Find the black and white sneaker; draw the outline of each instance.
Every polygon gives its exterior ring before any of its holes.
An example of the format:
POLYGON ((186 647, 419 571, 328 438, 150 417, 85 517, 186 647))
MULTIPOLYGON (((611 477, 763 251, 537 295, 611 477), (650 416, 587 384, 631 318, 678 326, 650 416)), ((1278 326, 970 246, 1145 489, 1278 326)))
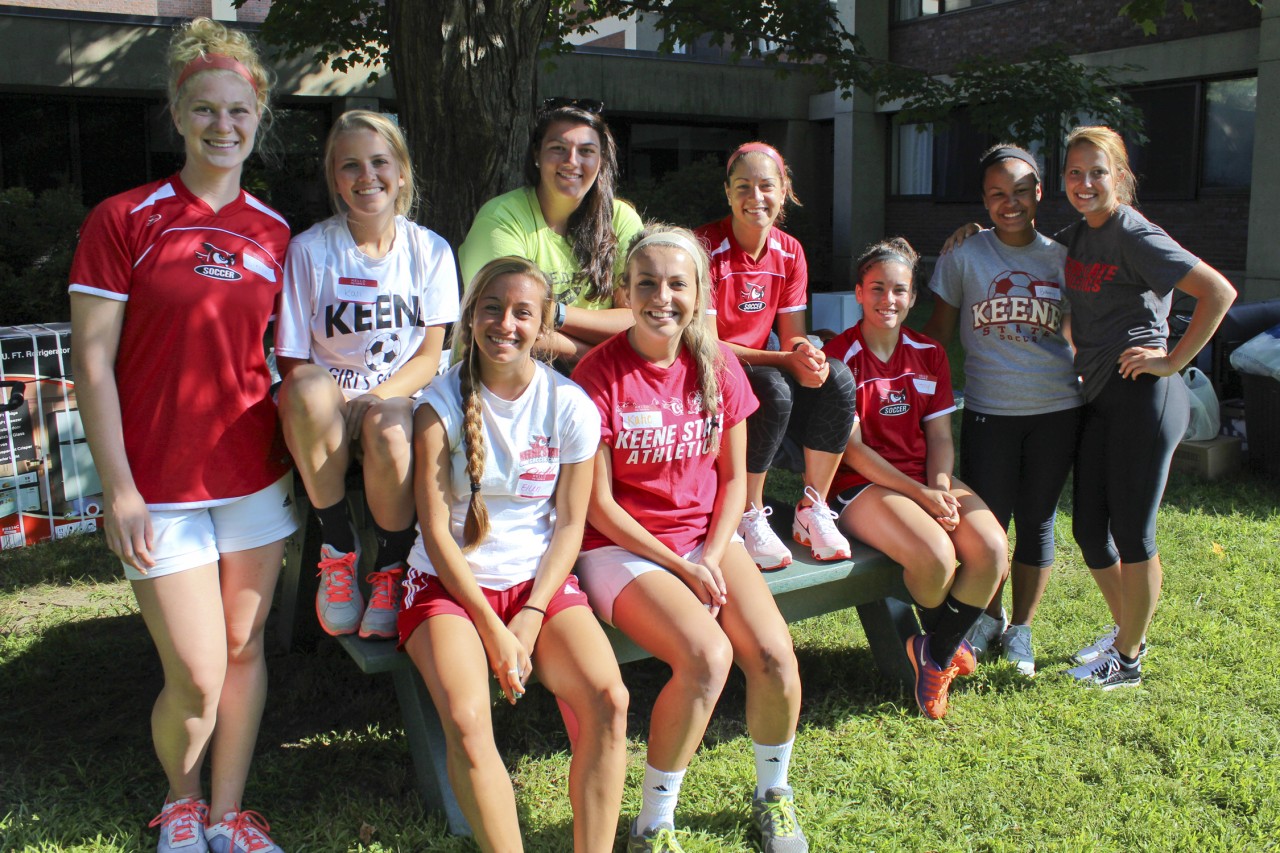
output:
POLYGON ((1093 685, 1107 691, 1124 687, 1135 687, 1141 685, 1141 666, 1139 662, 1131 666, 1125 666, 1120 659, 1118 654, 1113 647, 1088 663, 1068 670, 1068 674, 1080 682, 1093 685))

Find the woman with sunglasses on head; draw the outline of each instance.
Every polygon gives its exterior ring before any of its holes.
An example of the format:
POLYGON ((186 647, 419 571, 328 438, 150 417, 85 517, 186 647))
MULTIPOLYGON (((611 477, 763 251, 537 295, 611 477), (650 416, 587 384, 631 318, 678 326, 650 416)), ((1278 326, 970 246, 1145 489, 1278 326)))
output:
POLYGON ((632 205, 613 197, 618 173, 615 142, 601 114, 602 102, 555 98, 545 101, 538 114, 524 162, 527 185, 491 199, 479 211, 458 254, 463 280, 469 282, 481 267, 498 256, 527 257, 551 278, 555 301, 554 332, 538 347, 570 364, 595 345, 631 324, 631 312, 614 306, 615 275, 620 269, 621 250, 643 226, 632 205))
POLYGON ((521 698, 532 673, 568 708, 577 724, 568 779, 575 851, 609 851, 616 833, 625 776, 627 693, 611 648, 571 570, 581 545, 599 436, 599 416, 581 388, 531 356, 537 342, 551 333, 554 306, 547 277, 525 258, 500 258, 483 266, 468 288, 453 335, 453 366, 425 389, 414 415, 414 481, 420 533, 411 553, 399 626, 401 643, 424 678, 444 729, 448 775, 460 806, 483 851, 517 851, 523 848, 512 782, 494 740, 490 697, 491 673, 512 705, 521 698))
POLYGON ((979 162, 983 201, 994 227, 971 236, 959 247, 940 256, 929 285, 935 295, 932 314, 922 333, 946 345, 958 330, 965 352, 966 392, 962 423, 960 476, 986 503, 1006 530, 1013 517, 1018 535, 1012 562, 1012 619, 1007 618, 1002 603, 1003 584, 966 638, 979 658, 998 642, 1005 658, 1027 677, 1035 674, 1030 624, 1047 585, 1055 557, 1054 527, 1057 503, 1073 461, 1083 402, 1064 328, 1063 268, 1066 248, 1035 230, 1035 217, 1042 192, 1039 167, 1029 151, 1004 143, 986 151, 979 162))
POLYGON ((324 151, 324 169, 335 214, 291 241, 285 269, 285 284, 275 341, 282 382, 278 395, 284 433, 323 533, 316 610, 322 629, 334 636, 356 633, 363 637, 394 638, 403 562, 415 538, 412 490, 412 399, 434 378, 440 362, 445 326, 458 318, 458 283, 453 253, 442 237, 408 219, 417 201, 412 166, 404 136, 391 118, 375 112, 354 109, 341 115, 331 130, 324 151), (367 609, 359 587, 360 548, 346 500, 346 479, 352 458, 360 459, 365 494, 378 542, 367 609))
POLYGON ((1069 672, 1079 681, 1108 689, 1140 685, 1145 638, 1162 586, 1162 567, 1155 541, 1157 515, 1173 453, 1190 420, 1185 385, 1176 376, 1211 339, 1237 293, 1221 274, 1181 246, 1136 210, 1136 183, 1122 138, 1107 126, 1077 127, 1067 137, 1063 178, 1068 201, 1084 217, 1055 236, 1067 246, 1066 293, 1071 309, 1075 367, 1082 379, 1085 408, 1073 481, 1073 533, 1114 617, 1115 628, 1076 655, 1083 663, 1069 672), (1197 298, 1189 326, 1172 350, 1168 349, 1168 315, 1175 288, 1197 298))
POLYGON ((714 291, 709 311, 712 329, 740 360, 760 406, 747 420, 747 507, 738 529, 755 563, 763 572, 784 567, 792 561, 790 549, 779 540, 766 519, 772 510, 764 505, 764 483, 784 440, 789 437, 803 449, 804 490, 796 508, 792 529, 793 539, 810 548, 815 560, 848 559, 851 545, 834 524, 835 513, 827 508, 827 494, 851 431, 854 417, 854 388, 846 366, 827 360, 821 349, 810 342, 804 329, 808 282, 807 262, 801 244, 777 226, 784 220, 786 202, 798 204, 784 160, 776 149, 760 141, 737 147, 727 161, 724 191, 732 213, 723 219, 701 226, 696 233, 709 250, 714 291), (781 350, 766 349, 771 332, 776 330, 781 350))
POLYGON ((106 543, 121 560, 162 663, 165 682, 151 714, 152 741, 169 785, 163 808, 151 825, 160 827, 159 853, 279 853, 260 815, 240 808, 268 689, 263 632, 284 551, 284 541, 296 528, 289 499, 288 454, 279 436, 262 340, 279 293, 289 230, 283 218, 241 188, 242 170, 268 114, 269 76, 249 38, 207 18, 197 18, 179 28, 168 47, 169 109, 186 154, 178 174, 105 200, 86 219, 70 276, 74 368, 84 427, 104 489, 106 543), (208 756, 211 790, 206 798, 201 777, 208 756))

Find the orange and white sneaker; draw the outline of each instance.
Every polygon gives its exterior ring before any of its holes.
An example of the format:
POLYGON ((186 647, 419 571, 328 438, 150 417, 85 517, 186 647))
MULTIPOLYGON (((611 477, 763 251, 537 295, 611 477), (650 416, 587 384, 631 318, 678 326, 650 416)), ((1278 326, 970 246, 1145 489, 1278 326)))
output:
POLYGON ((210 853, 283 853, 282 849, 274 843, 268 834, 271 826, 256 812, 248 810, 227 812, 219 822, 209 826, 204 830, 210 853))
POLYGON ((793 537, 795 541, 810 548, 814 558, 821 561, 829 561, 849 558, 851 553, 850 542, 838 530, 836 524, 838 513, 832 511, 811 486, 806 486, 804 494, 812 503, 808 506, 796 508, 793 524, 793 537))
POLYGON ((771 571, 783 568, 791 564, 792 556, 789 548, 781 541, 768 522, 768 518, 772 513, 772 507, 758 508, 752 503, 743 516, 738 527, 737 532, 743 539, 747 551, 761 571, 771 571))
POLYGON ((371 586, 369 603, 360 624, 358 635, 364 639, 378 638, 386 639, 395 638, 398 634, 397 621, 400 608, 400 582, 404 572, 404 563, 397 563, 384 570, 371 572, 365 577, 371 586))
POLYGON ((316 598, 316 612, 322 628, 331 636, 339 636, 354 633, 360 624, 364 610, 364 603, 355 572, 359 561, 359 549, 345 553, 339 552, 325 543, 321 548, 318 574, 321 579, 316 598))
POLYGON ((148 824, 151 828, 160 827, 160 835, 156 853, 204 853, 209 849, 204 832, 209 813, 208 801, 200 798, 189 797, 165 802, 160 813, 148 824))
POLYGON ((957 676, 970 676, 977 670, 977 658, 974 650, 967 640, 962 639, 952 659, 951 664, 957 671, 957 676))
POLYGON ((920 709, 928 717, 935 720, 943 718, 949 709, 949 691, 952 681, 958 674, 957 667, 953 664, 941 669, 935 664, 928 653, 928 635, 915 635, 906 641, 906 651, 915 672, 915 698, 920 709))

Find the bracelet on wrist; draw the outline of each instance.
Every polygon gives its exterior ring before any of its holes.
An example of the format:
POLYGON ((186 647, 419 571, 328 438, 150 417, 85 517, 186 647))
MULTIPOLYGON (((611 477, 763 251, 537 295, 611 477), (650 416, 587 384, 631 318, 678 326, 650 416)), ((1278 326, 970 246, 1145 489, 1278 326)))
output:
POLYGON ((521 610, 531 610, 538 613, 545 619, 547 615, 546 611, 544 609, 531 605, 525 604, 527 605, 522 606, 521 610))
POLYGON ((557 302, 555 307, 554 328, 558 329, 562 328, 567 318, 567 306, 563 303, 557 302))

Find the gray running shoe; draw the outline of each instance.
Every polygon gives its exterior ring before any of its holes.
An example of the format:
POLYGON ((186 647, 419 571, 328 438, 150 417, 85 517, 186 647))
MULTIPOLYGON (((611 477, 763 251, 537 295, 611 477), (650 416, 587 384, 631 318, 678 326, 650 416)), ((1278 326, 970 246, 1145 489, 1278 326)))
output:
POLYGON ((316 612, 322 628, 332 637, 355 633, 360 624, 364 610, 364 604, 356 573, 360 556, 359 549, 346 553, 339 552, 324 543, 321 547, 318 575, 321 579, 316 597, 316 612))
POLYGON ((966 634, 964 639, 970 644, 977 659, 984 659, 992 646, 1001 636, 1008 625, 1007 615, 1002 608, 1000 619, 995 618, 983 611, 966 634))
POLYGON ((372 572, 365 577, 371 585, 370 600, 359 627, 359 636, 366 639, 375 638, 389 639, 397 636, 398 632, 397 623, 400 606, 400 580, 404 573, 404 563, 398 563, 385 570, 372 572))
POLYGON ((207 800, 195 798, 182 798, 174 801, 166 801, 160 813, 149 823, 149 827, 159 827, 161 831, 156 853, 205 853, 208 849, 204 831, 209 812, 207 800))
POLYGON ((205 832, 211 853, 285 853, 272 840, 268 834, 270 826, 258 813, 248 810, 226 813, 221 821, 208 827, 205 832))
POLYGON ((1010 625, 1001 636, 1001 645, 1003 649, 1003 656, 1005 660, 1014 664, 1022 675, 1032 678, 1035 674, 1035 664, 1032 646, 1031 629, 1029 625, 1010 625))
POLYGON ((762 852, 767 853, 807 853, 809 847, 796 815, 793 791, 788 785, 768 788, 763 798, 753 798, 752 807, 753 822, 760 834, 762 852))
POLYGON ((1096 657, 1092 662, 1073 668, 1067 672, 1080 683, 1093 685, 1107 691, 1124 687, 1135 687, 1141 685, 1141 668, 1140 663, 1131 667, 1125 667, 1113 648, 1096 657))
MULTIPOLYGON (((1074 664, 1088 664, 1105 652, 1111 649, 1118 634, 1118 626, 1113 625, 1112 629, 1100 637, 1093 643, 1083 648, 1074 654, 1071 659, 1074 664)), ((1147 643, 1144 636, 1141 643, 1138 658, 1143 659, 1147 652, 1147 643)))
POLYGON ((637 833, 637 821, 633 820, 628 837, 626 849, 627 853, 685 853, 676 838, 674 827, 668 823, 662 823, 642 833, 637 833))

